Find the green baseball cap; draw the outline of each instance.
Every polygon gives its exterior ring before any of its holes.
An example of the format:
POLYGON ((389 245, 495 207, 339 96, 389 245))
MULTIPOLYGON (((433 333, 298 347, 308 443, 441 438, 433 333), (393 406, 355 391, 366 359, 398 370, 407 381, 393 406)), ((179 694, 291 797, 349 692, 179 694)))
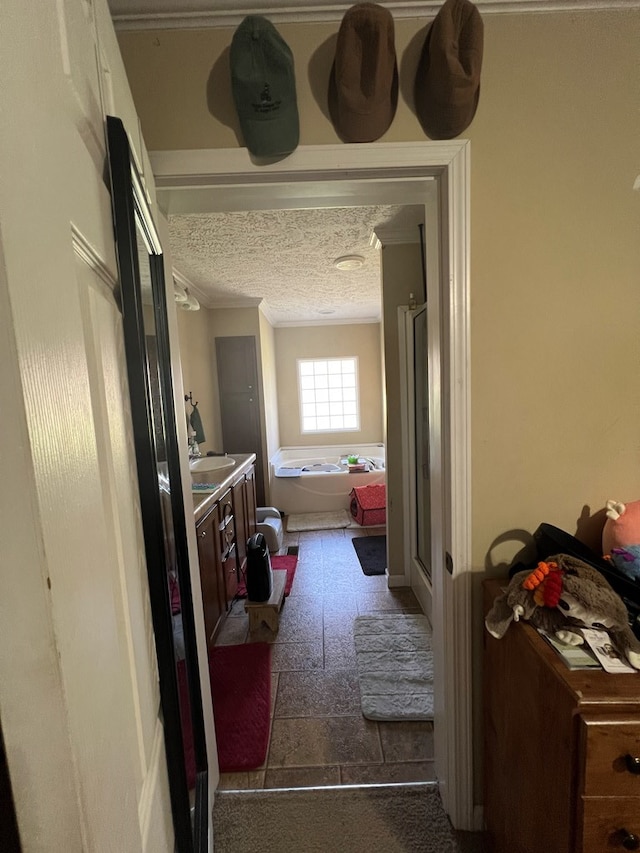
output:
POLYGON ((299 120, 297 107, 293 56, 290 49, 271 22, 259 15, 248 15, 240 24, 234 34, 230 50, 230 65, 233 97, 245 143, 250 153, 257 157, 275 157, 289 154, 297 147, 299 140, 299 120))

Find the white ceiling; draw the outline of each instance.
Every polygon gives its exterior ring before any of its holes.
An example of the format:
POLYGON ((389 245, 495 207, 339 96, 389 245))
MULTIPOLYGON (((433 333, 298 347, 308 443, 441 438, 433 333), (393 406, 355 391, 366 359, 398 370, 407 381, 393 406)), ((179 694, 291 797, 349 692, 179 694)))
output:
POLYGON ((175 215, 169 217, 171 255, 176 269, 191 286, 191 290, 206 307, 226 307, 259 304, 275 326, 324 323, 379 321, 381 314, 381 286, 380 251, 371 244, 374 230, 391 229, 405 241, 420 242, 419 224, 424 220, 424 208, 419 206, 376 205, 361 207, 175 215), (342 272, 333 265, 338 256, 359 254, 365 259, 362 269, 342 272))

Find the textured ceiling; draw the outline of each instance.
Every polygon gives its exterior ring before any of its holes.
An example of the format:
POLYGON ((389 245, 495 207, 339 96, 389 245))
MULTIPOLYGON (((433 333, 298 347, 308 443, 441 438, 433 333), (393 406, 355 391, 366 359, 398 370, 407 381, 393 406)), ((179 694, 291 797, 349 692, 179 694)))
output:
POLYGON ((196 295, 209 307, 254 304, 262 298, 268 316, 275 325, 379 320, 381 313, 381 279, 379 250, 371 247, 370 240, 375 227, 403 228, 409 239, 418 240, 421 208, 386 205, 328 209, 241 212, 169 216, 169 226, 172 257, 176 269, 195 286, 196 295), (360 270, 340 272, 333 263, 340 255, 361 254, 366 261, 360 270))

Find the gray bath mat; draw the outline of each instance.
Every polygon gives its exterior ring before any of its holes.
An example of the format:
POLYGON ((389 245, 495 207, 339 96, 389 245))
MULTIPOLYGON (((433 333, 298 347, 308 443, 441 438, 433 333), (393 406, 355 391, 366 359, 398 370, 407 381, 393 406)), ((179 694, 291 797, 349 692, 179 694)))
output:
POLYGON ((354 633, 362 712, 367 719, 389 721, 433 719, 433 660, 431 640, 431 630, 425 615, 378 614, 355 617, 354 633))
POLYGON ((336 529, 349 527, 351 522, 350 516, 346 510, 342 510, 331 512, 323 512, 289 515, 287 518, 287 532, 298 532, 314 530, 331 529, 336 529))

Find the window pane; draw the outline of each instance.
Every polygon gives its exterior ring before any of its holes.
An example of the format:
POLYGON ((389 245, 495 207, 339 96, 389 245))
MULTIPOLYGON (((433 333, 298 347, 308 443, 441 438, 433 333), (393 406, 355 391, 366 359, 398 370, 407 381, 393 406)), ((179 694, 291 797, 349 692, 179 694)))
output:
POLYGON ((320 360, 306 359, 297 361, 298 369, 301 427, 303 432, 335 431, 349 429, 359 429, 357 374, 357 358, 325 358, 320 360))

